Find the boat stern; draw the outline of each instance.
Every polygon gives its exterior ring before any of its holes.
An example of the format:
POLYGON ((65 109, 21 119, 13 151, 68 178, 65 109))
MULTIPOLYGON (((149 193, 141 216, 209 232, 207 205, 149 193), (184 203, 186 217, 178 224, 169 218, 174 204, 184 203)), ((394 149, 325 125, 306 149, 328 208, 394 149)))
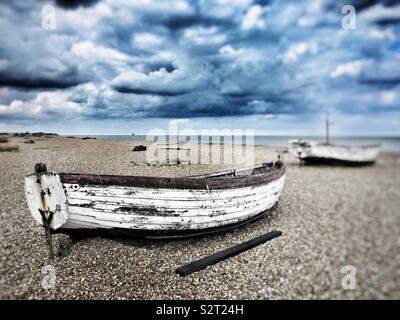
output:
POLYGON ((58 229, 66 223, 68 219, 68 208, 66 194, 62 183, 58 174, 47 172, 45 165, 41 164, 37 164, 35 167, 35 173, 25 177, 25 191, 28 207, 34 219, 40 224, 53 230, 58 229))

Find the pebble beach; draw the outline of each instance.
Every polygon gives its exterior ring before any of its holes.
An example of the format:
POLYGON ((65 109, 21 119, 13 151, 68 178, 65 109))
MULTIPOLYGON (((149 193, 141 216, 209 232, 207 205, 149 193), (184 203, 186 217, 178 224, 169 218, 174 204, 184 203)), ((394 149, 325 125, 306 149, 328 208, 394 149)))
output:
MULTIPOLYGON (((0 299, 400 299, 400 155, 382 153, 374 166, 356 167, 300 166, 298 161, 286 153, 284 157, 287 173, 285 185, 278 208, 268 216, 228 233, 181 240, 157 240, 106 238, 94 237, 72 242, 66 235, 53 235, 54 248, 63 247, 68 252, 49 261, 44 229, 34 221, 27 207, 24 192, 24 177, 33 172, 34 165, 39 162, 46 163, 48 171, 128 175, 165 176, 181 176, 207 173, 232 168, 232 165, 148 165, 144 152, 132 152, 133 147, 140 142, 87 140, 58 137, 33 138, 34 143, 25 143, 23 138, 13 136, 8 143, 19 146, 19 151, 0 152, 0 299), (281 230, 283 235, 257 247, 186 277, 181 277, 175 273, 175 269, 185 264, 273 230, 281 230), (355 288, 350 289, 343 286, 346 266, 351 266, 355 271, 355 288), (51 289, 43 285, 45 266, 51 266, 55 272, 55 284, 51 289)), ((274 160, 285 148, 255 146, 256 164, 274 160)))

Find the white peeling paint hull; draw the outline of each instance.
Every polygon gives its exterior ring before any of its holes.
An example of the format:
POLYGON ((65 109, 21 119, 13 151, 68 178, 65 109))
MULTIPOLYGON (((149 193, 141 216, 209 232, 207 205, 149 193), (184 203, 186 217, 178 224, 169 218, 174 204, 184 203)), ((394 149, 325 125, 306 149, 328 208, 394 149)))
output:
POLYGON ((48 210, 55 212, 51 227, 53 231, 58 230, 63 232, 83 230, 135 230, 164 233, 181 231, 190 232, 222 227, 236 224, 249 220, 274 207, 278 201, 285 182, 285 174, 274 180, 264 184, 228 189, 218 189, 212 190, 200 189, 148 188, 114 185, 85 185, 70 183, 63 183, 57 174, 51 173, 45 173, 40 176, 42 182, 38 181, 37 175, 31 175, 25 178, 26 194, 29 208, 35 220, 42 224, 42 218, 37 208, 44 209, 40 199, 41 190, 49 188, 50 192, 44 192, 44 201, 48 206, 48 210))
POLYGON ((294 156, 304 161, 312 163, 331 163, 355 165, 370 164, 374 163, 379 155, 380 149, 379 145, 360 147, 353 147, 330 145, 319 143, 313 141, 295 140, 291 140, 289 143, 289 152, 294 156))

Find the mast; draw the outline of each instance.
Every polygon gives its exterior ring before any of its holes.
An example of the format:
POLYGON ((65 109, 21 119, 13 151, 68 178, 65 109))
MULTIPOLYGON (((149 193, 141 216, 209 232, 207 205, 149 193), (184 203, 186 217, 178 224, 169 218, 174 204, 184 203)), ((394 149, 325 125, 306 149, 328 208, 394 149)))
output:
POLYGON ((326 144, 330 144, 330 126, 335 123, 332 121, 330 121, 330 117, 329 110, 326 114, 326 144))
POLYGON ((329 144, 329 124, 330 126, 329 117, 329 112, 327 112, 326 117, 326 144, 329 144))

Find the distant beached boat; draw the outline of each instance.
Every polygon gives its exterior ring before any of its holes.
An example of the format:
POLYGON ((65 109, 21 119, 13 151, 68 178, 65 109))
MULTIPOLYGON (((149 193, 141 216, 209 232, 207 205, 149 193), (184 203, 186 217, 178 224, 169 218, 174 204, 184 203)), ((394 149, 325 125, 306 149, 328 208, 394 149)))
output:
POLYGON ((375 163, 380 151, 380 145, 375 145, 358 147, 342 146, 322 143, 318 143, 314 141, 307 141, 299 139, 289 141, 289 151, 292 155, 309 164, 327 164, 350 165, 366 165, 375 163))
POLYGON ((289 153, 306 163, 313 164, 326 164, 349 165, 365 165, 374 164, 380 152, 380 145, 373 145, 357 147, 334 145, 329 143, 329 126, 332 124, 329 120, 329 114, 326 119, 326 143, 320 143, 313 141, 298 139, 288 141, 289 149, 289 153))
POLYGON ((91 234, 95 235, 111 233, 123 236, 140 236, 158 238, 196 235, 223 231, 255 219, 274 207, 278 202, 285 180, 285 166, 281 161, 274 162, 236 171, 232 170, 208 175, 170 178, 166 177, 125 176, 64 173, 49 173, 44 164, 36 164, 35 173, 25 177, 25 189, 28 206, 35 220, 47 228, 49 235, 53 233, 78 234, 91 234))

